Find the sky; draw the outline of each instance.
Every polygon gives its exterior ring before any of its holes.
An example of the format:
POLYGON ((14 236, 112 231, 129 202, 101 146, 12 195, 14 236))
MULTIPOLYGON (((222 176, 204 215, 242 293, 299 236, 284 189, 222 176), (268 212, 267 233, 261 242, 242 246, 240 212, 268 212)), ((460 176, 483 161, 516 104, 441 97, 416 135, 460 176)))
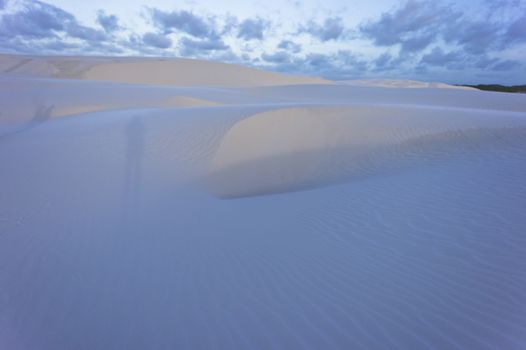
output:
POLYGON ((526 84, 526 0, 410 0, 404 1, 382 0, 311 0, 307 1, 285 0, 205 0, 201 1, 137 0, 0 0, 0 52, 9 53, 59 55, 138 56, 184 57, 221 61, 291 74, 314 75, 337 80, 362 79, 405 79, 463 84, 493 83, 508 84, 526 84))

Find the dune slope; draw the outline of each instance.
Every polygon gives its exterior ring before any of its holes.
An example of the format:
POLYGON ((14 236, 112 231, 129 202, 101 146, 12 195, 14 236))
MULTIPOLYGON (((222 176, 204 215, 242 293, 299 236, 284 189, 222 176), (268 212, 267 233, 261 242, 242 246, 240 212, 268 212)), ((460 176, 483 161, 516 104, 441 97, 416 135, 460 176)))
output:
POLYGON ((209 169, 209 182, 211 191, 220 197, 238 197, 287 191, 331 184, 395 170, 425 162, 451 158, 470 151, 487 149, 508 139, 526 138, 526 123, 516 114, 500 115, 496 119, 492 113, 459 109, 451 113, 440 108, 405 106, 384 107, 380 106, 349 106, 337 107, 288 108, 269 111, 254 115, 235 124, 223 138, 209 169))

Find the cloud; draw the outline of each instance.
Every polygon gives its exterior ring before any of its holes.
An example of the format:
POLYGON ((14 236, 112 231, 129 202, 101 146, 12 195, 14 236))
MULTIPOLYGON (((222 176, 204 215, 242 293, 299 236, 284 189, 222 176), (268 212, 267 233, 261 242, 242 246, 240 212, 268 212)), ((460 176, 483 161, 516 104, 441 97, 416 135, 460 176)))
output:
POLYGON ((521 63, 518 62, 513 60, 507 60, 500 62, 493 66, 492 69, 492 70, 497 71, 507 71, 511 70, 515 68, 518 68, 522 66, 521 63))
POLYGON ((446 42, 457 44, 463 47, 463 49, 470 53, 479 54, 486 52, 490 49, 494 49, 498 47, 500 37, 499 32, 501 28, 501 24, 488 21, 472 21, 462 20, 449 26, 443 35, 446 42))
POLYGON ((497 58, 490 58, 485 55, 482 55, 475 59, 473 63, 473 67, 479 69, 486 70, 492 65, 493 65, 499 61, 497 58))
POLYGON ((271 63, 276 63, 280 64, 287 63, 291 61, 291 57, 290 54, 285 51, 277 51, 276 53, 272 54, 262 54, 261 57, 264 61, 271 63))
POLYGON ((278 45, 277 47, 280 49, 286 50, 293 53, 298 53, 301 51, 302 47, 301 45, 294 42, 290 40, 282 40, 278 45))
POLYGON ((77 52, 81 49, 82 45, 75 43, 67 43, 59 39, 50 39, 43 41, 30 41, 19 38, 21 37, 17 37, 6 41, 0 38, 0 46, 3 51, 21 53, 27 53, 38 54, 44 52, 64 52, 65 49, 68 52, 77 52))
POLYGON ((206 57, 211 60, 222 62, 226 62, 251 66, 253 66, 252 62, 249 56, 245 55, 237 55, 229 49, 224 50, 216 51, 211 51, 206 57))
POLYGON ((147 45, 151 47, 155 47, 157 48, 164 49, 168 48, 172 46, 172 40, 168 37, 166 35, 149 32, 145 33, 142 37, 142 41, 147 45))
POLYGON ((324 54, 314 53, 309 53, 305 58, 305 64, 309 66, 313 67, 317 69, 322 69, 325 67, 330 65, 330 56, 324 54))
POLYGON ((391 54, 387 53, 383 53, 383 54, 378 57, 378 58, 374 60, 374 63, 377 68, 382 68, 387 67, 393 58, 391 54))
POLYGON ((444 52, 441 48, 434 48, 431 52, 423 56, 420 62, 421 66, 429 66, 438 67, 443 69, 460 71, 467 70, 480 69, 486 71, 507 71, 522 67, 519 62, 512 60, 502 60, 498 58, 491 58, 485 55, 471 55, 465 52, 457 51, 444 52))
POLYGON ((359 77, 364 75, 367 71, 368 65, 367 61, 362 59, 352 52, 348 50, 340 50, 332 54, 318 53, 310 53, 302 57, 295 57, 284 51, 279 51, 274 54, 266 54, 262 55, 262 59, 269 64, 264 67, 282 72, 306 75, 311 75, 322 76, 330 79, 341 80, 359 77))
POLYGON ((445 6, 440 6, 435 2, 410 0, 394 11, 383 13, 379 19, 374 21, 370 21, 360 26, 360 30, 364 37, 371 39, 375 45, 382 46, 391 46, 397 44, 401 44, 403 50, 411 52, 422 50, 432 43, 445 24, 450 23, 458 18, 460 14, 445 6))
POLYGON ((451 52, 445 53, 441 48, 435 47, 431 52, 423 56, 420 62, 426 65, 444 67, 452 67, 452 64, 457 63, 464 60, 464 56, 458 51, 451 52))
POLYGON ((203 56, 208 55, 208 51, 221 51, 228 50, 229 46, 224 43, 220 38, 209 39, 199 40, 195 40, 185 37, 180 40, 180 51, 183 56, 203 56))
POLYGON ((349 50, 339 50, 335 56, 337 64, 338 64, 342 67, 344 71, 349 71, 358 72, 361 74, 368 70, 369 65, 368 61, 361 58, 361 57, 349 50))
POLYGON ((468 54, 478 55, 508 47, 516 43, 526 41, 526 14, 516 18, 509 14, 514 8, 521 13, 521 8, 516 2, 510 1, 488 0, 486 8, 481 8, 477 13, 463 12, 456 9, 451 5, 429 0, 409 0, 400 6, 382 14, 378 19, 366 22, 359 27, 363 37, 370 40, 377 46, 387 46, 400 45, 401 52, 408 53, 414 53, 423 51, 429 46, 442 40, 449 45, 456 45, 468 54))
POLYGON ((512 22, 505 34, 506 43, 526 42, 526 13, 512 22))
POLYGON ((118 17, 114 15, 106 15, 104 11, 100 9, 97 13, 97 23, 108 33, 114 32, 120 29, 120 26, 118 22, 118 17))
POLYGON ((27 40, 53 38, 58 38, 60 33, 68 37, 88 41, 102 41, 106 40, 105 32, 79 24, 75 17, 69 13, 57 7, 38 1, 27 2, 22 2, 22 6, 18 11, 3 15, 0 24, 0 36, 11 39, 16 38, 23 38, 27 40))
POLYGON ((214 20, 210 18, 199 17, 187 11, 165 12, 151 8, 150 13, 154 21, 154 26, 161 30, 160 32, 150 31, 143 34, 139 34, 132 32, 125 38, 117 16, 107 14, 103 11, 98 11, 96 20, 100 27, 96 28, 83 25, 71 14, 57 7, 38 1, 30 1, 22 0, 14 12, 0 14, 0 47, 4 50, 31 53, 59 52, 63 51, 77 54, 88 53, 119 54, 126 51, 131 54, 154 55, 164 55, 167 49, 173 46, 172 39, 167 35, 175 31, 179 31, 201 40, 196 40, 186 37, 182 38, 179 43, 180 53, 189 56, 210 57, 216 52, 224 52, 229 49, 217 32, 214 20))
POLYGON ((12 13, 4 14, 0 23, 0 36, 10 38, 16 37, 39 38, 56 37, 56 33, 60 31, 64 31, 66 26, 70 23, 75 21, 74 17, 70 14, 54 6, 37 1, 31 3, 23 2, 22 7, 19 11, 12 13))
POLYGON ((75 22, 71 22, 66 29, 66 34, 73 38, 76 38, 88 41, 102 41, 106 40, 106 33, 102 31, 96 29, 81 25, 75 22))
POLYGON ((254 39, 259 40, 263 40, 263 36, 266 29, 270 26, 269 22, 264 20, 258 17, 253 19, 246 19, 239 24, 238 32, 237 37, 246 40, 250 40, 254 39))
POLYGON ((330 17, 325 19, 325 21, 321 25, 311 20, 305 25, 300 27, 298 31, 300 33, 308 33, 315 37, 324 42, 331 40, 337 40, 341 38, 344 34, 345 29, 343 25, 341 17, 330 17))
POLYGON ((162 30, 165 33, 170 33, 176 30, 186 33, 198 38, 203 38, 213 36, 215 35, 215 29, 213 21, 209 19, 205 19, 190 12, 185 10, 168 12, 153 8, 154 9, 150 9, 151 18, 155 26, 162 30))
POLYGON ((411 37, 407 39, 401 43, 401 50, 406 53, 416 52, 424 49, 430 45, 434 41, 436 34, 434 33, 424 33, 417 36, 411 37))
POLYGON ((73 53, 77 54, 88 53, 118 53, 120 49, 111 45, 105 32, 101 30, 80 24, 73 15, 55 6, 39 1, 27 1, 21 0, 9 8, 10 11, 0 14, 0 46, 3 50, 27 53, 73 53))

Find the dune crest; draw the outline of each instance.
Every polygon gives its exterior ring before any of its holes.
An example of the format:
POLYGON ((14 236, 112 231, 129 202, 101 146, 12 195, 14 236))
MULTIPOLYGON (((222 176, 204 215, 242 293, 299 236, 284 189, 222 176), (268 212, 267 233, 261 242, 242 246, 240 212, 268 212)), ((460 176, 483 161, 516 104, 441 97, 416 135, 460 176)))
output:
POLYGON ((216 106, 221 105, 221 103, 209 100, 198 98, 186 96, 175 96, 168 98, 161 102, 158 106, 167 107, 199 107, 216 106))

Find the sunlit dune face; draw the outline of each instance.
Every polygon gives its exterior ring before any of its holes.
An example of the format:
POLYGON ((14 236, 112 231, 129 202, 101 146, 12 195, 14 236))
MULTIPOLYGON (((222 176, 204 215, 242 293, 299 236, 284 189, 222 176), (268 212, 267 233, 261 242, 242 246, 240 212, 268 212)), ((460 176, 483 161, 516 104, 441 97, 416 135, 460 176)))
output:
POLYGON ((432 162, 467 152, 480 149, 482 144, 493 146, 509 133, 524 133, 524 129, 507 129, 495 123, 481 124, 476 112, 458 111, 454 118, 440 116, 441 111, 423 108, 393 107, 313 107, 280 109, 254 115, 235 124, 222 139, 209 168, 207 183, 210 192, 221 198, 230 198, 296 191, 360 179, 416 165, 420 162, 432 162))

